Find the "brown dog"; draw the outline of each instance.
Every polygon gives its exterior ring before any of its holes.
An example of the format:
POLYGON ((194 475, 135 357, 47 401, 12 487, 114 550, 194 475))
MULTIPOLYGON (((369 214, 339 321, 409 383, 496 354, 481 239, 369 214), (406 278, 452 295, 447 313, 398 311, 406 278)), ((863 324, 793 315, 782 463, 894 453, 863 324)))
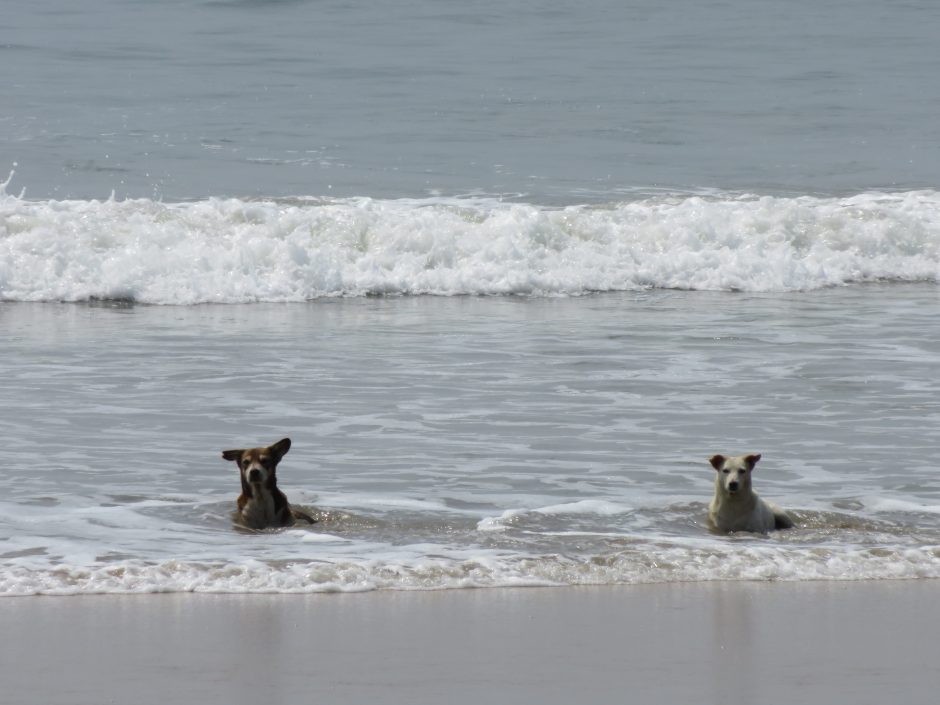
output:
POLYGON ((222 452, 223 459, 237 462, 240 472, 242 492, 237 501, 237 518, 240 523, 249 528, 256 529, 291 526, 298 520, 311 524, 317 521, 306 513, 290 506, 285 495, 277 488, 276 468, 280 460, 290 450, 291 442, 289 438, 285 438, 270 446, 257 448, 226 450, 222 452))

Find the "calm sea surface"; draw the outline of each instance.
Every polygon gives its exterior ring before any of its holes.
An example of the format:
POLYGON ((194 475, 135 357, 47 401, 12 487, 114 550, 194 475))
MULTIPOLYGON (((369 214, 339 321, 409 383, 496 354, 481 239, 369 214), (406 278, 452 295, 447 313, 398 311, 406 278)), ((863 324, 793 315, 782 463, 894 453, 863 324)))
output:
POLYGON ((5 6, 0 34, 0 173, 11 175, 0 191, 0 428, 7 450, 7 489, 0 501, 0 594, 181 591, 294 592, 727 580, 842 580, 940 577, 940 329, 940 48, 940 6, 931 3, 805 2, 471 3, 411 1, 380 8, 329 2, 215 2, 49 1, 5 6), (288 435, 294 442, 278 473, 286 493, 322 520, 313 527, 249 533, 231 526, 239 478, 222 449, 271 443, 288 435), (759 490, 793 512, 798 527, 768 536, 710 534, 703 524, 714 473, 706 459, 715 453, 762 452, 754 481, 759 490))
POLYGON ((0 131, 0 168, 18 162, 15 186, 31 198, 151 197, 177 200, 222 196, 335 196, 408 197, 473 193, 523 194, 531 200, 567 203, 648 189, 719 188, 762 192, 823 193, 936 186, 940 143, 940 48, 940 7, 933 2, 681 0, 677 2, 598 0, 583 2, 405 0, 388 7, 334 1, 192 0, 168 4, 112 0, 45 0, 5 5, 0 36, 0 85, 5 86, 0 131))

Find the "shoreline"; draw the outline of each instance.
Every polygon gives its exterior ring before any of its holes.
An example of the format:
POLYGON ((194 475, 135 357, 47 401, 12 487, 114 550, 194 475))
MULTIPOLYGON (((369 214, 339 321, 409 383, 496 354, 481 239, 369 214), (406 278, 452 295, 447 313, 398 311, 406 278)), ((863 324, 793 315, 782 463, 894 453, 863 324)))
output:
POLYGON ((826 703, 830 705, 888 702, 901 696, 906 705, 934 703, 940 684, 935 626, 940 615, 940 580, 787 583, 725 582, 554 588, 507 588, 296 595, 274 594, 190 594, 41 596, 0 599, 0 619, 5 637, 0 668, 4 704, 132 702, 139 705, 173 702, 224 703, 291 702, 448 704, 604 702, 616 698, 645 703, 826 703))

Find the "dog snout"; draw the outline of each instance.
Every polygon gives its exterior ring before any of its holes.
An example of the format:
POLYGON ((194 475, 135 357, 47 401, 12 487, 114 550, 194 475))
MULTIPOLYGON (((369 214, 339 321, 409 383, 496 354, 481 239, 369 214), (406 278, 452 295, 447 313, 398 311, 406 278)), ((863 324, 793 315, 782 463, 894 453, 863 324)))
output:
POLYGON ((247 474, 247 478, 249 483, 256 483, 261 482, 263 478, 260 469, 256 468, 251 468, 247 474))
POLYGON ((739 484, 737 480, 733 480, 728 483, 728 489, 730 492, 734 492, 738 491, 739 487, 739 484))

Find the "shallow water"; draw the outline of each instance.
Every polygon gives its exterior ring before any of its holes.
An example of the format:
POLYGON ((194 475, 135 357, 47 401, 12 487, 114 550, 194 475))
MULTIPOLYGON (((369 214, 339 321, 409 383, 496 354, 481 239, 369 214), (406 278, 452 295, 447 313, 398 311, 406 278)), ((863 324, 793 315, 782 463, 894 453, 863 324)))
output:
POLYGON ((614 294, 565 299, 429 298, 339 299, 302 304, 178 307, 14 303, 0 306, 4 331, 2 423, 18 473, 0 513, 0 587, 8 593, 180 590, 303 591, 732 579, 839 579, 940 576, 940 487, 933 461, 937 433, 940 348, 930 326, 940 306, 934 285, 885 285, 779 295, 685 292, 614 294), (319 514, 316 526, 252 534, 234 530, 230 515, 238 488, 236 468, 220 459, 221 449, 272 442, 285 435, 295 442, 278 473, 291 500, 319 514), (710 453, 763 452, 754 480, 760 491, 796 513, 797 529, 768 536, 711 536, 703 523, 713 477, 710 453))
POLYGON ((461 7, 437 0, 410 0, 388 9, 330 1, 202 0, 167 5, 126 0, 52 1, 5 7, 0 34, 0 81, 5 87, 0 144, 0 428, 8 450, 8 487, 0 502, 0 594, 178 591, 288 592, 722 580, 790 580, 940 577, 940 482, 937 478, 940 264, 940 122, 940 6, 914 2, 589 2, 565 7, 512 0, 461 7), (238 477, 221 450, 293 438, 279 476, 291 500, 321 517, 313 527, 249 533, 231 525, 238 477), (768 536, 713 536, 703 526, 716 453, 761 452, 756 487, 794 513, 798 528, 768 536))

